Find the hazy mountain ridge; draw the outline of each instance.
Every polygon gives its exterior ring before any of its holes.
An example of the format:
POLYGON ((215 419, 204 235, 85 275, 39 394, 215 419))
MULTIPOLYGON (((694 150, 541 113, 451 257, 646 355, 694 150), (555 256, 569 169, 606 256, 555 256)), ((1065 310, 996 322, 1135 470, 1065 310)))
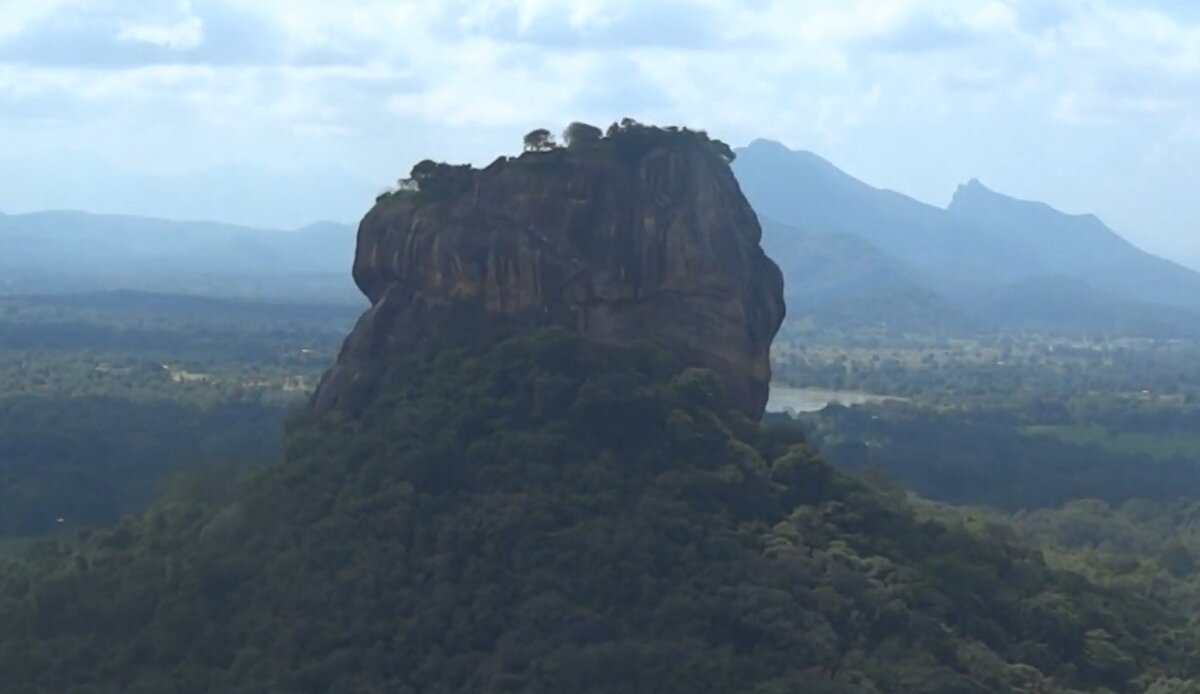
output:
POLYGON ((1200 273, 1142 251, 1090 215, 1067 215, 1044 203, 1018 200, 989 190, 976 179, 960 187, 946 210, 858 181, 813 153, 791 151, 778 143, 759 140, 740 151, 735 166, 739 181, 757 212, 766 219, 764 244, 784 269, 789 301, 817 312, 837 315, 850 306, 887 305, 897 293, 918 298, 919 311, 904 308, 894 322, 910 323, 917 314, 924 323, 973 328, 1195 334, 1200 326, 1200 273))
POLYGON ((102 215, 76 211, 49 211, 16 215, 0 215, 0 242, 6 251, 0 255, 0 292, 19 293, 129 289, 223 295, 257 293, 286 296, 291 288, 304 293, 318 292, 329 297, 354 298, 356 293, 344 270, 353 256, 354 228, 333 222, 318 222, 293 230, 273 230, 207 221, 178 221, 128 215, 102 215))
POLYGON ((1021 276, 1009 269, 1020 254, 1013 244, 990 239, 966 238, 943 210, 895 192, 875 188, 848 175, 829 162, 810 152, 794 152, 775 142, 758 140, 739 151, 734 168, 743 190, 758 213, 786 225, 808 231, 854 234, 941 282, 964 283, 1011 280, 1021 276), (1015 259, 1007 263, 997 261, 1007 257, 1015 259))
POLYGON ((951 216, 963 220, 974 229, 1012 240, 1041 262, 1045 272, 1082 280, 1096 289, 1129 297, 1142 302, 1193 307, 1200 306, 1200 274, 1171 261, 1143 251, 1108 227, 1093 214, 1069 215, 1041 202, 1019 200, 990 190, 975 178, 958 188, 947 210, 951 216))
POLYGON ((966 329, 975 327, 954 303, 939 293, 933 280, 911 266, 888 254, 856 235, 844 233, 803 231, 763 217, 763 247, 785 273, 785 294, 794 319, 859 327, 891 325, 932 327, 938 329, 966 329))
MULTIPOLYGON (((733 166, 739 183, 764 225, 763 245, 783 269, 795 317, 835 323, 960 331, 1017 329, 1200 335, 1200 274, 1136 248, 1093 215, 1069 215, 1040 202, 1019 200, 994 192, 975 179, 959 187, 946 209, 929 205, 899 193, 868 186, 812 152, 793 151, 776 142, 758 140, 741 150, 733 166)), ((129 289, 211 295, 358 299, 343 270, 354 254, 355 234, 350 225, 323 221, 287 231, 203 221, 175 221, 128 215, 101 215, 71 210, 0 216, 0 292, 20 293, 129 289)))
POLYGON ((319 218, 348 222, 358 219, 385 184, 370 177, 335 165, 300 169, 241 162, 172 171, 145 171, 127 168, 105 158, 72 152, 66 154, 76 166, 65 171, 54 162, 30 165, 0 153, 0 179, 6 182, 0 194, 0 208, 12 212, 29 212, 52 209, 79 209, 102 213, 133 214, 146 217, 174 219, 205 219, 215 214, 232 223, 265 228, 295 228, 319 218))
MULTIPOLYGON (((332 222, 318 222, 293 230, 273 230, 209 221, 181 221, 139 216, 98 214, 69 209, 14 215, 0 214, 0 238, 40 254, 44 260, 76 264, 81 269, 129 263, 154 262, 183 267, 210 262, 233 263, 259 271, 283 270, 298 271, 344 271, 347 236, 352 238, 352 227, 332 222), (260 255, 267 252, 287 254, 269 263, 260 255), (123 254, 113 258, 105 252, 123 254)), ((6 253, 0 260, 3 265, 28 265, 40 259, 6 253)))

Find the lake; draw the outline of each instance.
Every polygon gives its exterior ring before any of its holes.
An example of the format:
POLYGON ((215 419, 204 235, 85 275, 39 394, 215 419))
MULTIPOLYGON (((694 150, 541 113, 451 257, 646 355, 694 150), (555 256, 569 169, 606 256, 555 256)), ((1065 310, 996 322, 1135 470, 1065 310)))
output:
POLYGON ((900 400, 901 398, 851 391, 844 391, 810 388, 798 388, 771 386, 767 408, 767 412, 782 412, 793 411, 797 413, 818 412, 830 404, 837 403, 848 406, 881 402, 889 400, 900 400))

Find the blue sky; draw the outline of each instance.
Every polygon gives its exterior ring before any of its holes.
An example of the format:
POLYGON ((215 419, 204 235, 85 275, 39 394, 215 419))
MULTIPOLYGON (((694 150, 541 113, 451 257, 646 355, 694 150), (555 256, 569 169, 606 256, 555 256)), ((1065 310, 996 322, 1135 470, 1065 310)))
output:
POLYGON ((737 145, 761 136, 817 152, 862 180, 944 205, 958 184, 976 176, 995 189, 1076 212, 1096 212, 1121 233, 1150 250, 1200 266, 1200 201, 1195 180, 1200 154, 1200 3, 1107 0, 250 0, 0 0, 0 211, 69 207, 293 226, 321 217, 353 221, 376 193, 422 157, 482 163, 518 147, 521 134, 538 125, 558 128, 574 119, 605 123, 629 115, 645 121, 699 126, 737 145))

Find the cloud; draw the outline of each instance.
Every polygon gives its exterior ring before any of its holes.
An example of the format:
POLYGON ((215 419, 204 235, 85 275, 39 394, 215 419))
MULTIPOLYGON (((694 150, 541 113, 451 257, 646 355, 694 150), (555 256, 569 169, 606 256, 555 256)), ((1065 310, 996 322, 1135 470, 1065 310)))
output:
POLYGON ((447 9, 454 14, 447 18, 450 33, 470 37, 485 37, 500 41, 574 50, 598 49, 603 50, 637 48, 716 49, 724 44, 718 13, 712 5, 694 0, 661 0, 657 2, 618 1, 608 3, 542 3, 532 2, 450 3, 447 9))
POLYGON ((148 43, 158 47, 176 50, 194 49, 203 41, 203 22, 197 17, 191 16, 173 23, 148 22, 128 22, 123 25, 117 36, 118 41, 148 43))
POLYGON ((169 102, 173 108, 218 109, 218 114, 194 114, 215 122, 309 112, 302 132, 335 134, 353 130, 351 106, 425 122, 470 127, 507 127, 543 119, 570 120, 581 112, 652 113, 667 119, 700 118, 744 132, 765 118, 824 139, 843 139, 864 123, 899 108, 947 109, 965 91, 985 100, 1016 99, 1072 125, 1194 110, 1197 98, 1187 94, 1200 72, 1200 29, 1163 11, 1099 0, 718 0, 443 0, 359 0, 339 4, 310 0, 198 0, 138 5, 114 0, 11 0, 0 22, 0 65, 21 70, 34 87, 0 87, 0 100, 21 98, 31 112, 39 99, 50 109, 54 89, 69 92, 62 100, 119 100, 122 88, 132 100, 169 102), (336 76, 322 70, 332 66, 353 70, 336 76), (193 65, 196 71, 148 70, 193 65))
POLYGON ((217 1, 171 5, 146 4, 140 7, 110 0, 105 2, 63 3, 59 12, 27 13, 20 29, 0 39, 0 62, 38 67, 56 66, 95 69, 128 69, 148 65, 187 63, 191 64, 242 65, 269 62, 280 57, 279 35, 273 25, 238 7, 217 1))
POLYGON ((874 51, 902 53, 921 53, 942 51, 967 47, 986 37, 984 33, 971 26, 951 18, 922 12, 907 17, 894 28, 866 38, 858 44, 863 48, 874 51))
POLYGON ((1200 109, 1200 6, 1159 0, 349 0, 0 0, 0 135, 30 157, 55 158, 64 141, 84 142, 91 153, 149 169, 218 164, 242 159, 319 166, 331 161, 387 182, 425 155, 481 162, 510 149, 514 138, 532 126, 559 127, 578 118, 602 124, 623 116, 704 127, 732 143, 767 136, 852 157, 866 170, 911 145, 912 182, 933 187, 955 162, 967 170, 992 157, 1014 156, 995 143, 1045 148, 1087 147, 1095 142, 1118 143, 1130 161, 1151 151, 1195 146, 1200 109))
POLYGON ((1079 11, 1079 3, 1068 0, 1024 0, 1013 5, 1021 29, 1031 34, 1036 35, 1055 31, 1068 24, 1079 11))
POLYGON ((1080 6, 1072 20, 1058 25, 1053 41, 1045 41, 1038 47, 1042 65, 1054 66, 1043 79, 1058 89, 1056 115, 1065 122, 1081 126, 1090 126, 1103 123, 1128 123, 1147 117, 1152 118, 1144 124, 1157 129, 1162 118, 1185 118, 1200 105, 1200 25, 1185 23, 1165 14, 1144 9, 1092 3, 1080 6))

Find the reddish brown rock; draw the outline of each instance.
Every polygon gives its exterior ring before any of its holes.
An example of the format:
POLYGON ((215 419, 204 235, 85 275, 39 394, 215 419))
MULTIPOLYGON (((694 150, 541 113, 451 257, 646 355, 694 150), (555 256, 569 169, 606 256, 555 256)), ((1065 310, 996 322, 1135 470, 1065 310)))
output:
POLYGON ((697 134, 638 127, 636 131, 618 131, 597 143, 499 160, 483 170, 453 167, 414 169, 421 191, 401 191, 381 199, 360 224, 353 278, 372 303, 347 340, 335 366, 324 377, 312 402, 317 410, 358 409, 370 396, 369 364, 398 350, 546 325, 563 326, 604 344, 651 340, 670 350, 686 365, 712 369, 723 381, 730 405, 758 418, 765 408, 770 372, 768 350, 784 316, 781 272, 759 247, 761 230, 726 161, 727 151, 697 134))

